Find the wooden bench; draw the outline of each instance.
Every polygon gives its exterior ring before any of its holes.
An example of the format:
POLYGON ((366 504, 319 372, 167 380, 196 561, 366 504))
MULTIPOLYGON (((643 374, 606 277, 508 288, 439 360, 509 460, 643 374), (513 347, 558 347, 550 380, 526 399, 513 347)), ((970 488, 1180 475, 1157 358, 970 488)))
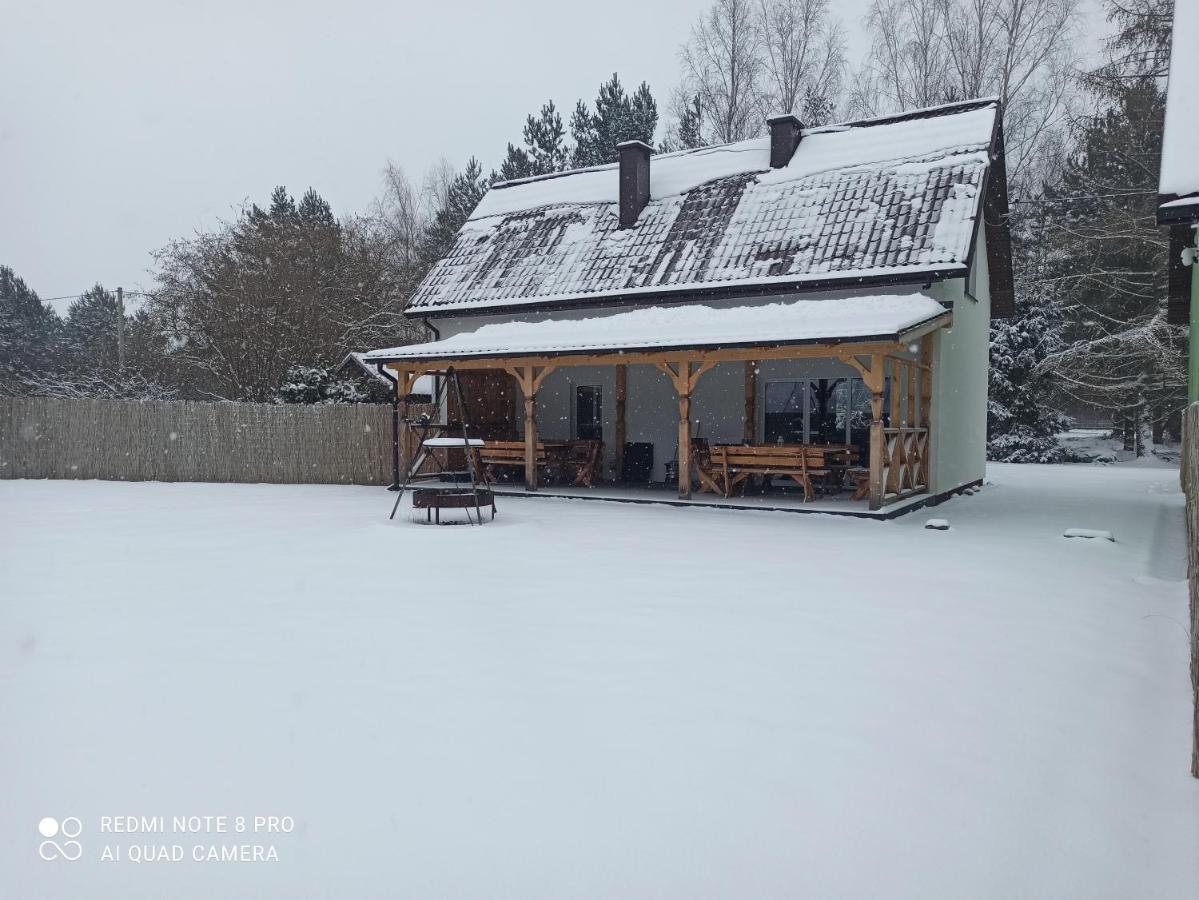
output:
POLYGON ((719 446, 711 448, 712 467, 717 471, 726 497, 731 495, 737 487, 754 475, 789 477, 803 488, 805 502, 812 500, 813 489, 812 478, 829 475, 832 470, 828 467, 825 453, 814 447, 763 446, 719 446))
POLYGON ((866 499, 869 494, 869 486, 870 473, 868 469, 851 467, 847 470, 846 475, 853 488, 851 499, 855 501, 866 499))
POLYGON ((845 445, 718 445, 710 448, 705 441, 698 440, 693 443, 693 455, 701 489, 729 496, 752 476, 790 477, 804 489, 805 501, 811 500, 814 492, 813 479, 828 479, 840 484, 842 473, 857 461, 858 451, 856 447, 845 445))
MULTIPOLYGON (((598 440, 575 440, 571 441, 538 441, 537 446, 537 471, 546 471, 552 480, 564 480, 569 478, 574 485, 590 487, 602 475, 603 443, 598 440)), ((496 468, 511 468, 524 469, 526 460, 526 449, 524 441, 496 441, 488 440, 476 451, 478 464, 484 468, 490 478, 496 468)))
MULTIPOLYGON (((489 440, 483 442, 483 446, 475 450, 477 463, 486 473, 489 481, 497 468, 514 468, 524 471, 526 462, 526 449, 524 441, 497 441, 489 440)), ((536 451, 536 464, 539 471, 551 467, 551 458, 544 443, 538 441, 536 451)))

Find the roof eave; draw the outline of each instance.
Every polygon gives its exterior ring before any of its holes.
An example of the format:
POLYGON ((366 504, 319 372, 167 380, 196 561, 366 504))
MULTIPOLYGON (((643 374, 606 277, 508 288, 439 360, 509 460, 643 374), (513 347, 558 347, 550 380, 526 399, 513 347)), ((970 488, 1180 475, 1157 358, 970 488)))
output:
POLYGON ((833 276, 828 278, 795 280, 780 279, 753 285, 712 283, 705 286, 682 289, 666 288, 661 290, 577 295, 559 299, 509 303, 477 303, 428 307, 413 307, 405 311, 405 316, 424 319, 433 318, 488 316, 535 311, 547 312, 584 308, 604 308, 669 303, 681 303, 719 299, 750 299, 786 293, 811 293, 850 288, 921 284, 930 285, 935 282, 965 277, 969 269, 965 262, 877 275, 833 276))
POLYGON ((1159 194, 1156 215, 1157 224, 1161 226, 1192 223, 1199 223, 1199 195, 1189 196, 1182 196, 1175 194, 1159 194), (1163 208, 1165 204, 1175 203, 1183 198, 1194 202, 1163 208))
POLYGON ((775 348, 808 346, 821 344, 837 346, 851 344, 908 343, 949 324, 952 320, 952 309, 946 309, 893 333, 832 337, 828 336, 774 341, 692 343, 677 345, 636 346, 537 351, 503 351, 440 356, 407 356, 400 354, 368 358, 371 364, 408 363, 423 364, 475 360, 493 360, 513 358, 555 358, 611 356, 634 354, 676 353, 693 350, 771 349, 775 348))

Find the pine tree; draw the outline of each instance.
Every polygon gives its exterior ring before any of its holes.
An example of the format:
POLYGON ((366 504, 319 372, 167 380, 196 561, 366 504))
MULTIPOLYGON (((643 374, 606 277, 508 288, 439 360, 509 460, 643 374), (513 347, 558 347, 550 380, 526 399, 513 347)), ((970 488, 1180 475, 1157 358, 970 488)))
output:
POLYGON ((654 138, 658 121, 658 114, 657 105, 647 83, 643 81, 634 93, 630 101, 630 107, 628 117, 628 130, 622 140, 639 140, 650 146, 654 146, 654 138))
POLYGON ((68 370, 76 373, 106 371, 115 371, 118 367, 118 319, 121 314, 115 294, 97 284, 70 303, 60 342, 62 360, 68 370))
MULTIPOLYGON (((1109 60, 1085 81, 1096 102, 1096 113, 1078 120, 1074 136, 1075 150, 1065 164, 1060 186, 1048 198, 1060 202, 1055 244, 1059 247, 1056 277, 1067 323, 1064 346, 1046 361, 1064 394, 1112 412, 1121 424, 1127 449, 1143 449, 1142 429, 1150 425, 1157 440, 1185 402, 1185 330, 1166 323, 1166 234, 1156 226, 1155 211, 1164 107, 1158 29, 1142 27, 1136 18, 1121 18, 1133 5, 1111 4, 1122 31, 1109 44, 1109 60), (1139 53, 1130 48, 1143 39, 1149 41, 1139 53)), ((1140 3, 1146 10, 1162 4, 1140 3)))
POLYGON ((508 143, 505 158, 500 167, 492 176, 492 181, 510 181, 532 177, 535 174, 533 164, 526 149, 508 143))
POLYGON ((296 214, 299 222, 307 227, 336 229, 338 224, 329 204, 313 188, 309 187, 296 208, 296 214))
POLYGON ((658 118, 657 105, 646 82, 642 82, 631 99, 625 92, 618 76, 615 72, 611 79, 600 86, 593 114, 584 101, 579 100, 571 119, 571 131, 575 144, 571 162, 576 168, 607 164, 618 160, 617 144, 631 140, 640 140, 652 146, 658 118))
POLYGON ((1052 408, 1053 381, 1043 362, 1061 348, 1061 317, 1052 278, 1050 245, 1047 240, 1044 209, 1032 216, 1016 215, 1012 218, 1013 253, 1023 260, 1017 274, 1015 315, 994 323, 991 334, 991 360, 988 411, 988 458, 998 461, 1048 463, 1065 461, 1066 454, 1057 437, 1068 425, 1067 418, 1052 408))
POLYGON ((553 102, 548 100, 537 117, 528 115, 523 131, 524 148, 508 143, 505 159, 493 180, 511 180, 562 171, 567 167, 571 154, 565 143, 565 128, 553 102))
POLYGON ((701 99, 697 93, 683 109, 680 115, 677 128, 677 136, 680 149, 694 149, 704 146, 703 134, 703 117, 701 99))
POLYGON ((329 365, 349 350, 392 337, 403 297, 397 289, 393 263, 387 256, 387 239, 369 231, 357 220, 339 221, 326 201, 311 187, 297 203, 284 187, 278 187, 265 209, 252 204, 234 221, 189 240, 177 241, 157 254, 157 283, 144 313, 131 320, 129 350, 165 348, 162 362, 144 370, 160 375, 184 396, 263 401, 272 399, 291 364, 329 365))
POLYGON ((54 350, 61 328, 61 321, 51 306, 42 303, 35 292, 7 266, 0 266, 0 393, 22 393, 24 381, 28 376, 47 369, 54 364, 54 350))
POLYGON ((548 101, 541 109, 538 117, 528 116, 523 133, 534 175, 547 174, 564 170, 568 164, 570 154, 565 142, 565 128, 563 122, 552 101, 548 101))
POLYGON ((425 234, 423 245, 423 256, 429 266, 446 254, 452 246, 458 232, 469 218, 487 190, 488 181, 484 176, 479 161, 472 156, 463 172, 457 174, 449 184, 443 204, 436 212, 425 234))

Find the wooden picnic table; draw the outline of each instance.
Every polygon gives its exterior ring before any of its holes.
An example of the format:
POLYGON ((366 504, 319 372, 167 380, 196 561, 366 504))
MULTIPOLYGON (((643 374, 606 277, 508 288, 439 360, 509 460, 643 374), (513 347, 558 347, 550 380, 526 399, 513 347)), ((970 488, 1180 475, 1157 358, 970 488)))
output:
MULTIPOLYGON (((602 456, 603 442, 596 440, 541 440, 536 443, 536 463, 538 471, 545 471, 551 480, 570 480, 573 485, 591 487, 602 473, 602 456)), ((524 469, 526 460, 526 446, 524 441, 497 441, 487 440, 476 451, 478 461, 490 474, 497 468, 507 467, 524 469)))
POLYGON ((695 461, 701 489, 728 496, 754 476, 791 478, 804 490, 805 502, 812 499, 815 479, 840 485, 847 469, 856 464, 860 452, 854 444, 726 444, 709 446, 702 440, 696 441, 692 456, 695 461))

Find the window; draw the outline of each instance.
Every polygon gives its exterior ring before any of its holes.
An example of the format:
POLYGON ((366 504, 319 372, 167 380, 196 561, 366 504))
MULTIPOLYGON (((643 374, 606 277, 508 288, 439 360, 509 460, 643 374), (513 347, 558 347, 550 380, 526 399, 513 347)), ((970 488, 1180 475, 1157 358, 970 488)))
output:
POLYGON ((589 385, 578 385, 575 392, 575 410, 576 438, 586 440, 602 440, 602 391, 599 386, 589 385))
MULTIPOLYGON (((767 382, 765 393, 764 418, 764 439, 766 443, 777 443, 781 437, 783 443, 850 444, 858 446, 863 454, 868 453, 870 428, 872 417, 869 391, 860 377, 767 382)), ((889 398, 891 381, 888 377, 884 396, 889 398)), ((889 400, 884 400, 884 410, 889 410, 889 400)))
POLYGON ((768 382, 765 389, 764 426, 764 438, 766 443, 801 443, 805 442, 804 419, 804 398, 807 387, 807 381, 792 381, 788 382, 768 382))

